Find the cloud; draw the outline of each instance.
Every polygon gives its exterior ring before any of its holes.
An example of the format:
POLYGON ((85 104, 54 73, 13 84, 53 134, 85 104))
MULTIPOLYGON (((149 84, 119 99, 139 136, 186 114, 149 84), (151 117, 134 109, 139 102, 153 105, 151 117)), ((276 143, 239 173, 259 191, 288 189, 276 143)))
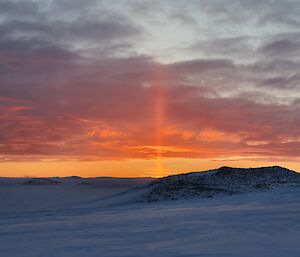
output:
POLYGON ((293 53, 295 54, 300 48, 300 46, 299 42, 295 42, 287 39, 284 39, 280 40, 274 41, 263 46, 260 50, 264 55, 269 56, 276 56, 285 55, 293 53))
MULTIPOLYGON (((148 42, 142 40, 144 33, 154 42, 161 28, 154 26, 156 30, 148 30, 146 18, 133 14, 134 8, 150 8, 144 12, 151 16, 150 10, 157 10, 157 6, 143 2, 138 6, 131 0, 128 9, 120 3, 104 5, 98 1, 72 2, 64 0, 44 3, 36 1, 1 1, 0 6, 1 19, 0 27, 0 152, 12 160, 21 161, 39 160, 44 158, 90 160, 170 157, 219 158, 234 156, 271 157, 279 156, 298 157, 300 137, 299 128, 300 124, 298 99, 299 73, 300 63, 296 54, 299 50, 299 40, 296 33, 281 33, 271 36, 251 30, 253 25, 268 13, 266 6, 272 2, 246 1, 247 8, 243 7, 242 1, 191 1, 186 7, 188 11, 185 16, 177 14, 179 9, 170 7, 170 1, 158 6, 160 11, 155 24, 159 24, 161 17, 173 17, 171 21, 181 19, 181 26, 192 26, 192 30, 200 31, 202 24, 191 8, 201 4, 206 14, 216 14, 205 23, 208 29, 217 22, 221 27, 212 26, 213 31, 200 38, 187 38, 187 45, 176 60, 160 61, 152 48, 143 48, 148 42), (237 33, 232 25, 233 20, 248 26, 244 33, 237 33), (248 22, 241 17, 246 13, 250 17, 248 22), (271 89, 283 89, 280 94, 271 89), (185 56, 188 47, 189 59, 185 56)), ((277 11, 284 7, 273 2, 277 11)), ((172 50, 175 57, 178 53, 179 47, 172 50)), ((270 19, 267 26, 274 22, 270 19)))
POLYGON ((300 86, 300 74, 298 73, 288 77, 274 77, 268 78, 262 81, 262 86, 267 87, 282 89, 286 90, 287 89, 296 88, 297 90, 300 86))
MULTIPOLYGON (((140 39, 142 35, 142 30, 128 18, 120 13, 116 13, 106 9, 98 5, 97 1, 89 1, 88 3, 63 1, 49 1, 45 3, 37 1, 2 1, 0 11, 1 20, 0 25, 1 36, 0 41, 19 43, 20 47, 27 42, 44 42, 55 47, 67 48, 69 50, 81 51, 86 53, 93 50, 105 52, 111 50, 110 54, 117 50, 124 51, 124 48, 131 48, 130 42, 140 39)), ((32 48, 37 47, 33 44, 32 48)))
POLYGON ((214 57, 233 58, 233 57, 241 59, 248 58, 252 55, 255 51, 251 43, 255 38, 247 36, 238 36, 240 37, 235 37, 213 38, 205 40, 199 40, 199 42, 194 43, 186 49, 192 53, 200 51, 202 53, 214 57))
POLYGON ((2 153, 7 155, 33 158, 48 155, 58 158, 98 159, 131 158, 153 158, 157 154, 155 134, 157 130, 155 107, 157 103, 157 87, 163 87, 163 112, 162 144, 166 146, 162 152, 165 157, 214 157, 242 153, 259 155, 262 150, 272 155, 274 151, 268 147, 277 142, 279 149, 284 148, 286 139, 299 137, 298 107, 273 104, 260 104, 241 98, 222 98, 218 97, 210 98, 201 87, 194 85, 183 86, 184 81, 172 81, 173 73, 178 73, 177 67, 181 67, 180 72, 188 74, 189 69, 183 68, 187 63, 163 65, 143 57, 132 59, 111 59, 101 66, 96 63, 82 66, 80 77, 71 72, 61 86, 53 85, 50 79, 46 80, 39 90, 30 84, 26 85, 26 92, 19 90, 15 93, 12 87, 6 97, 16 95, 7 107, 7 100, 0 102, 3 107, 1 122, 2 153), (119 76, 139 69, 145 76, 132 77, 120 81, 119 76), (172 84, 157 83, 157 76, 161 76, 161 66, 165 67, 163 78, 172 84), (252 141, 266 141, 265 145, 252 145, 252 141), (171 133, 167 128, 178 128, 171 133), (22 104, 15 105, 20 100, 22 104), (147 82, 151 86, 144 86, 147 82))
POLYGON ((196 59, 197 60, 192 60, 179 62, 171 64, 169 67, 170 68, 176 72, 185 73, 183 74, 192 73, 202 73, 208 71, 227 69, 231 70, 235 68, 235 67, 231 60, 225 59, 196 59))

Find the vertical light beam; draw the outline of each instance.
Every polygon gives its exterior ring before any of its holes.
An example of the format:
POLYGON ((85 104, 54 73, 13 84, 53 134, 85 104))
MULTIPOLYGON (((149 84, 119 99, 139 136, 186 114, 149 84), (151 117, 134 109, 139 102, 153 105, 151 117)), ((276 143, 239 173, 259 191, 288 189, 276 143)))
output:
POLYGON ((165 94, 164 89, 161 85, 157 85, 154 89, 155 90, 154 95, 154 101, 155 133, 156 155, 156 164, 155 177, 159 177, 163 175, 162 153, 163 139, 163 130, 165 115, 165 94))

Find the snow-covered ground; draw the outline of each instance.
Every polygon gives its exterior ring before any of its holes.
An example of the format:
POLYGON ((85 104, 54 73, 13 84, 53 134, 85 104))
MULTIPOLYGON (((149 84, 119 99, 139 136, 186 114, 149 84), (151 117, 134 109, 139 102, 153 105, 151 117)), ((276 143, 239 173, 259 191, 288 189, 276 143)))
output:
POLYGON ((0 197, 1 201, 0 214, 28 213, 38 211, 51 211, 75 207, 85 205, 91 202, 97 202, 103 197, 121 192, 144 184, 153 179, 147 178, 128 179, 110 178, 90 178, 86 179, 74 177, 68 178, 51 178, 51 180, 60 182, 59 184, 53 185, 48 185, 48 180, 44 185, 39 179, 17 178, 0 178, 0 197), (36 180, 39 181, 39 185, 28 183, 36 180))
POLYGON ((211 198, 195 198, 147 203, 130 201, 142 192, 139 188, 123 194, 119 192, 134 187, 134 183, 123 187, 119 184, 113 184, 106 188, 71 182, 54 185, 44 185, 4 184, 0 185, 0 257, 114 257, 118 256, 127 257, 237 257, 300 257, 300 251, 299 239, 300 233, 300 187, 281 188, 238 195, 222 195, 211 198))

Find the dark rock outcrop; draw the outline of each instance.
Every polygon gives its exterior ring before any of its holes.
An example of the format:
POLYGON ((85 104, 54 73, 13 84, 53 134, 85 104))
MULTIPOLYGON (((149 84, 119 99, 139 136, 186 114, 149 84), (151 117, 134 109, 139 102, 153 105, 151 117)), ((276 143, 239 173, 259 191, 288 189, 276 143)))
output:
POLYGON ((62 182, 58 181, 48 178, 34 178, 24 182, 23 184, 26 185, 55 185, 62 184, 60 183, 62 182))
POLYGON ((171 176, 170 176, 156 180, 148 184, 149 190, 143 194, 142 198, 147 201, 157 201, 167 199, 178 199, 198 196, 203 197, 211 197, 222 194, 229 195, 269 189, 280 186, 300 186, 300 174, 296 172, 277 166, 270 167, 254 168, 245 169, 241 168, 223 167, 213 170, 202 172, 196 172, 171 176))

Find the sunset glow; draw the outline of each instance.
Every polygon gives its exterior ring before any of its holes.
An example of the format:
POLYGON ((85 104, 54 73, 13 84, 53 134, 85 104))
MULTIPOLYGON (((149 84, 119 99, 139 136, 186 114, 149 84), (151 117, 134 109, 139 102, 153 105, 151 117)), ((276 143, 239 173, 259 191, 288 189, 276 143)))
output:
POLYGON ((84 1, 71 5, 64 1, 5 1, 0 4, 0 176, 65 176, 69 175, 134 177, 150 176, 159 177, 180 172, 213 168, 225 165, 246 167, 255 166, 281 165, 300 171, 300 95, 299 84, 300 54, 298 25, 297 5, 289 4, 289 18, 282 14, 279 19, 274 13, 281 14, 282 6, 274 2, 272 14, 267 3, 257 2, 246 9, 236 0, 234 4, 226 0, 221 4, 217 1, 163 1, 159 3, 155 1, 110 1, 84 1), (243 24, 242 31, 237 24, 243 24))

